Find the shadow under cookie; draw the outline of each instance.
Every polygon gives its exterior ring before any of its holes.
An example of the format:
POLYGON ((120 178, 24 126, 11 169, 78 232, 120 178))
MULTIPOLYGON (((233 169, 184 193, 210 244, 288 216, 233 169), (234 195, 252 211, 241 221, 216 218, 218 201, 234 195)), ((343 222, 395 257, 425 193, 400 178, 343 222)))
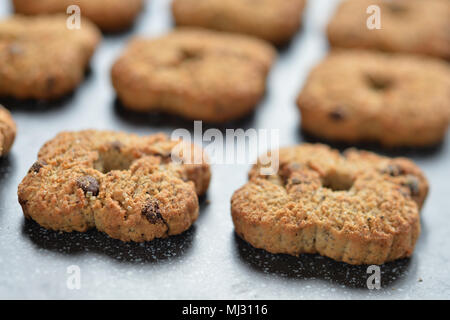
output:
POLYGON ((15 111, 34 112, 40 113, 64 108, 73 97, 74 93, 73 92, 64 97, 56 100, 42 100, 28 99, 22 100, 14 98, 8 97, 0 97, 0 104, 7 106, 10 111, 14 113, 15 111))
POLYGON ((92 80, 93 74, 92 66, 88 66, 84 74, 84 82, 80 84, 79 89, 76 88, 70 92, 63 96, 55 99, 44 100, 38 99, 19 99, 14 97, 8 96, 0 96, 0 105, 4 105, 12 112, 18 111, 31 112, 36 112, 40 113, 64 108, 68 106, 71 102, 76 94, 76 90, 82 90, 86 83, 92 80))
POLYGON ((376 142, 372 142, 348 143, 340 141, 334 141, 318 137, 302 129, 298 129, 298 137, 300 141, 311 143, 324 143, 335 149, 337 149, 341 152, 349 148, 356 148, 371 151, 383 155, 391 157, 432 157, 441 151, 444 144, 444 140, 433 145, 422 147, 396 147, 386 148, 376 142))
MULTIPOLYGON (((194 120, 188 120, 176 115, 160 112, 138 112, 125 108, 120 100, 117 97, 114 101, 114 113, 123 120, 137 126, 142 126, 156 128, 160 130, 178 128, 185 128, 192 131, 194 120)), ((255 126, 255 114, 258 110, 254 110, 245 116, 237 120, 234 120, 223 123, 206 122, 199 120, 197 121, 202 121, 202 127, 203 131, 211 128, 215 128, 225 132, 226 129, 234 129, 241 128, 245 130, 255 126)))
MULTIPOLYGON (((326 257, 315 254, 302 254, 298 257, 282 254, 272 254, 264 250, 254 248, 234 233, 233 238, 236 254, 239 260, 245 264, 254 271, 262 273, 295 280, 324 280, 353 289, 367 289, 367 279, 373 272, 367 273, 368 265, 350 265, 342 262, 338 262, 326 257)), ((380 266, 381 272, 381 288, 392 288, 396 282, 399 281, 411 272, 411 259, 408 258, 386 263, 380 266)))
POLYGON ((24 220, 22 228, 22 234, 27 237, 39 248, 56 252, 65 255, 74 255, 92 252, 102 254, 120 262, 131 263, 157 263, 167 260, 179 258, 188 253, 192 245, 196 230, 195 226, 193 226, 182 234, 160 239, 155 239, 149 242, 138 243, 132 242, 123 242, 109 237, 105 234, 94 229, 92 229, 84 233, 76 232, 67 233, 48 230, 42 227, 32 220, 24 220))
MULTIPOLYGON (((13 160, 11 155, 9 154, 0 157, 0 181, 4 181, 5 179, 9 178, 10 174, 14 167, 14 160, 13 160)), ((0 185, 0 191, 2 186, 3 185, 0 185)))

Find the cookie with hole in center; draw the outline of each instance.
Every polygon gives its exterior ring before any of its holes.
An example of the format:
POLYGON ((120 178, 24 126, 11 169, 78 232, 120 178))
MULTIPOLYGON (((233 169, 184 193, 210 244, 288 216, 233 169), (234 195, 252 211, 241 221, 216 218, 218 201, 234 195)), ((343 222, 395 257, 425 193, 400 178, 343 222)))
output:
POLYGON ((438 144, 445 136, 450 118, 450 67, 442 60, 409 55, 393 55, 355 50, 333 52, 311 72, 297 101, 301 113, 302 129, 306 132, 323 139, 352 143, 365 142, 376 142, 387 147, 421 147, 438 144))
POLYGON ((0 96, 8 96, 21 99, 55 99, 63 97, 73 91, 83 79, 87 67, 101 36, 97 28, 88 21, 84 21, 81 29, 68 30, 66 22, 67 17, 63 15, 28 17, 16 15, 0 22, 0 96))
POLYGON ((120 132, 86 130, 77 132, 63 132, 45 144, 39 151, 38 158, 18 187, 18 198, 25 216, 34 220, 47 229, 70 232, 75 231, 83 232, 94 227, 112 237, 124 241, 140 242, 182 233, 189 228, 197 218, 199 209, 198 196, 205 193, 209 185, 210 171, 202 149, 186 142, 170 140, 167 136, 160 134, 142 137, 120 132))
POLYGON ((128 47, 112 68, 112 82, 119 98, 125 107, 137 111, 161 111, 181 116, 190 119, 214 122, 224 122, 242 117, 252 111, 264 95, 266 84, 266 77, 276 55, 274 48, 265 41, 245 36, 198 29, 178 29, 164 36, 154 39, 137 38, 131 41, 128 47))
POLYGON ((7 109, 0 105, 0 157, 6 155, 10 150, 13 144, 15 138, 16 132, 16 125, 10 113, 7 109))
POLYGON ((351 149, 342 154, 324 145, 305 144, 297 146, 280 149, 277 155, 272 152, 271 157, 277 157, 279 164, 278 173, 270 175, 261 175, 261 161, 253 167, 249 175, 249 182, 233 194, 231 202, 231 210, 236 233, 254 247, 264 249, 272 253, 283 253, 297 256, 302 253, 316 253, 351 264, 380 264, 411 255, 420 232, 420 220, 419 213, 428 191, 428 183, 421 170, 409 160, 404 158, 387 158, 368 152, 351 149))
POLYGON ((307 0, 264 0, 260 1, 244 0, 174 0, 172 3, 172 11, 176 24, 180 26, 191 26, 207 28, 222 31, 241 33, 258 37, 278 45, 284 44, 289 41, 299 28, 301 23, 301 16, 307 0))
POLYGON ((79 6, 82 21, 86 17, 104 31, 113 32, 124 30, 130 27, 141 10, 143 5, 143 0, 57 0, 13 0, 14 8, 17 13, 28 15, 35 15, 61 13, 66 13, 69 6, 75 5, 79 6))
POLYGON ((327 29, 328 38, 330 43, 333 47, 371 49, 392 52, 411 53, 429 55, 446 59, 450 59, 450 3, 446 0, 397 0, 393 1, 383 0, 346 0, 341 3, 335 15, 330 22, 327 29), (378 7, 380 15, 379 20, 379 29, 368 28, 368 23, 376 23, 371 17, 375 17, 378 7))

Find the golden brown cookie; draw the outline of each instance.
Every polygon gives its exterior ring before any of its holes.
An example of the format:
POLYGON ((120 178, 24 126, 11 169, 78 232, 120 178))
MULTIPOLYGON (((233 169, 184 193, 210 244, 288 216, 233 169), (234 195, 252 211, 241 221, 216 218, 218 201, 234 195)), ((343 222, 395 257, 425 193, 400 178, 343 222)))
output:
POLYGON ((73 91, 83 79, 86 68, 100 39, 100 34, 97 28, 89 22, 84 21, 82 28, 71 30, 67 28, 65 15, 35 17, 14 16, 0 22, 0 96, 10 96, 22 99, 54 99, 59 98, 73 91))
POLYGON ((124 30, 130 27, 141 10, 143 5, 143 0, 13 0, 15 12, 28 15, 48 14, 59 13, 66 13, 68 7, 72 5, 78 5, 81 10, 82 23, 84 16, 96 24, 101 30, 112 32, 124 30))
POLYGON ((368 152, 351 149, 342 154, 324 145, 305 145, 279 149, 279 170, 277 174, 266 176, 260 174, 260 167, 259 163, 251 170, 248 183, 234 193, 231 202, 232 215, 236 233, 254 247, 264 249, 272 253, 284 253, 297 256, 302 253, 318 253, 336 260, 352 264, 379 264, 412 255, 420 230, 420 222, 419 211, 428 192, 428 183, 422 172, 414 163, 404 158, 387 158, 368 152))
POLYGON ((10 150, 14 141, 16 133, 16 125, 10 113, 7 109, 0 105, 0 157, 6 155, 10 150))
MULTIPOLYGON (((44 145, 39 152, 38 159, 32 166, 18 188, 18 197, 25 216, 34 220, 45 228, 69 232, 74 231, 82 232, 94 227, 114 238, 124 241, 149 241, 153 239, 178 234, 188 229, 197 218, 199 209, 197 194, 204 194, 207 190, 210 178, 209 165, 201 160, 199 164, 187 164, 188 156, 181 157, 183 164, 171 160, 180 153, 174 149, 181 141, 173 141, 163 134, 141 137, 135 135, 118 132, 86 130, 78 132, 63 132, 44 145)), ((192 145, 186 145, 191 149, 196 150, 202 154, 202 150, 192 145)))
POLYGON ((264 41, 244 36, 197 29, 179 29, 157 39, 135 38, 112 68, 112 80, 118 96, 125 107, 139 111, 162 111, 179 115, 186 118, 217 122, 221 122, 241 117, 253 110, 264 94, 267 74, 276 55, 274 48, 264 41))
POLYGON ((290 40, 297 31, 301 23, 301 17, 306 1, 307 0, 261 0, 257 1, 251 0, 174 0, 172 4, 172 9, 176 24, 182 26, 194 26, 208 28, 223 31, 240 33, 252 35, 261 38, 278 45, 283 44, 290 40))
POLYGON ((312 71, 297 101, 302 117, 302 129, 318 137, 351 143, 371 141, 378 142, 387 147, 402 146, 424 146, 436 144, 445 137, 450 118, 450 68, 443 60, 407 55, 391 55, 367 51, 349 50, 332 53, 312 71))
POLYGON ((341 3, 328 26, 327 33, 331 45, 336 47, 374 49, 393 52, 399 52, 423 54, 450 59, 450 2, 446 0, 397 0, 393 1, 385 0, 346 0, 341 3), (366 12, 368 6, 377 5, 380 9, 381 29, 367 29, 367 21, 371 15, 366 12))

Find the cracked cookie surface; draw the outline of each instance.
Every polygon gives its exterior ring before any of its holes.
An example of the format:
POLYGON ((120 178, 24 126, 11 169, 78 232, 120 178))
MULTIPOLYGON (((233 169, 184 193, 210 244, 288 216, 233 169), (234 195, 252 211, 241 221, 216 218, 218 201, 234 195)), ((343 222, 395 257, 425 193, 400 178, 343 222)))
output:
POLYGON ((249 0, 174 0, 172 4, 172 11, 177 25, 184 26, 195 26, 223 31, 240 33, 252 35, 263 39, 278 45, 284 44, 289 41, 299 28, 301 23, 301 16, 307 0, 261 0, 257 1, 249 0))
POLYGON ((6 155, 10 150, 13 144, 15 138, 16 132, 16 125, 9 111, 0 104, 0 157, 6 155))
MULTIPOLYGON (((77 132, 63 132, 45 144, 39 152, 38 159, 32 166, 18 188, 18 198, 25 216, 34 220, 42 226, 49 229, 69 232, 74 231, 82 232, 94 227, 116 239, 139 242, 181 233, 189 228, 197 218, 199 209, 198 196, 204 194, 208 188, 210 177, 209 165, 204 161, 200 164, 189 164, 187 154, 180 157, 181 163, 172 161, 172 152, 177 155, 176 147, 182 142, 169 140, 167 136, 162 134, 140 137, 135 135, 118 132, 86 130, 77 132)), ((193 145, 182 143, 191 151, 191 157, 197 153, 203 156, 203 150, 193 145)))
POLYGON ((393 1, 379 0, 348 0, 342 2, 327 28, 328 37, 331 45, 336 47, 351 48, 373 49, 392 52, 400 52, 430 55, 450 60, 450 3, 446 0, 397 0, 393 1), (377 30, 370 29, 366 26, 369 15, 366 11, 368 7, 376 5, 380 8, 381 29, 377 30))
POLYGON ((377 142, 386 147, 405 146, 414 146, 419 147, 437 144, 445 137, 450 119, 450 68, 443 60, 408 55, 394 55, 358 50, 339 50, 332 53, 311 72, 296 102, 301 112, 302 130, 321 138, 352 143, 363 142, 377 142))
POLYGON ((251 169, 249 176, 249 182, 234 193, 231 202, 232 215, 236 233, 254 247, 264 249, 272 253, 284 253, 298 256, 302 253, 316 253, 351 264, 379 264, 412 255, 420 230, 420 220, 419 213, 428 192, 428 183, 421 170, 409 160, 404 158, 387 158, 369 152, 350 149, 342 154, 324 145, 316 144, 305 144, 278 150, 279 170, 277 174, 266 176, 260 175, 260 162, 251 169))
POLYGON ((72 5, 78 5, 81 10, 81 15, 82 23, 84 22, 83 18, 86 17, 104 31, 114 32, 123 30, 130 27, 141 10, 143 5, 143 0, 56 0, 13 0, 14 8, 17 13, 31 15, 61 13, 66 13, 67 8, 72 5))
POLYGON ((161 111, 178 115, 186 118, 217 122, 223 122, 241 117, 253 110, 264 94, 266 78, 276 54, 272 46, 264 41, 244 36, 197 29, 186 29, 182 28, 157 39, 147 39, 139 38, 132 40, 128 47, 112 68, 112 81, 118 96, 126 108, 141 111, 161 111))
POLYGON ((89 61, 100 39, 100 34, 97 28, 89 22, 85 21, 82 28, 71 30, 66 27, 66 15, 30 17, 16 15, 0 22, 0 95, 23 99, 53 99, 60 98, 74 90, 82 80, 89 61))

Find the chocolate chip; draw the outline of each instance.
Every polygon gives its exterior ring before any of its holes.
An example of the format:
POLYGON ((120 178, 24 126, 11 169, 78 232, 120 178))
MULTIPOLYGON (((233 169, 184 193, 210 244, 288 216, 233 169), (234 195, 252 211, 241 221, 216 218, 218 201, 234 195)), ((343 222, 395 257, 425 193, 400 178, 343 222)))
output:
POLYGON ((150 199, 144 206, 141 211, 142 214, 150 223, 155 224, 159 222, 164 222, 164 221, 160 212, 160 210, 159 205, 157 201, 153 199, 150 199))
POLYGON ((32 165, 28 172, 30 173, 31 172, 38 173, 42 167, 43 167, 48 164, 43 160, 38 160, 32 165))
POLYGON ((91 176, 83 176, 76 179, 77 186, 83 190, 85 194, 89 193, 93 196, 97 196, 99 192, 99 185, 98 180, 91 176))
POLYGON ((409 188, 412 196, 416 196, 419 195, 420 189, 419 187, 420 183, 417 177, 416 177, 412 175, 408 175, 404 184, 406 186, 409 188))
POLYGON ((389 174, 390 176, 395 177, 401 175, 405 173, 403 169, 403 168, 398 165, 394 164, 390 164, 385 168, 380 171, 385 174, 389 174))
POLYGON ((334 110, 329 113, 329 117, 333 120, 337 121, 341 121, 345 119, 346 118, 346 114, 342 107, 336 107, 334 110))
POLYGON ((19 203, 22 207, 26 206, 26 205, 28 202, 28 200, 25 200, 19 197, 18 199, 19 203))

